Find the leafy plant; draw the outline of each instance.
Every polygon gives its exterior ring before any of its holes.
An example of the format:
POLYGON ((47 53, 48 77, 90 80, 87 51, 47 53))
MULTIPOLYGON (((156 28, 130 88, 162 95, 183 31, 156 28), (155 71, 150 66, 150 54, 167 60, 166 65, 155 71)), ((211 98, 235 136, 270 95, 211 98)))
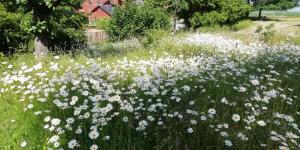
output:
POLYGON ((0 61, 1 63, 3 59, 4 61, 4 54, 0 52, 0 61))
POLYGON ((107 30, 109 26, 110 19, 109 18, 105 18, 103 19, 97 20, 95 23, 95 28, 103 30, 107 30))
POLYGON ((21 13, 15 13, 7 12, 7 11, 1 3, 0 6, 0 38, 1 52, 6 55, 11 55, 18 51, 18 48, 22 45, 27 45, 27 44, 31 37, 31 35, 26 33, 22 28, 20 25, 21 23, 22 18, 26 17, 26 15, 22 15, 21 13))
POLYGON ((47 53, 50 47, 60 46, 64 43, 69 46, 79 41, 83 42, 86 41, 81 38, 78 40, 79 37, 84 37, 84 33, 82 29, 84 24, 87 23, 87 19, 80 13, 79 14, 76 10, 80 8, 83 0, 72 0, 68 1, 56 0, 36 0, 32 1, 26 0, 16 1, 6 0, 2 0, 1 3, 3 3, 9 11, 14 12, 19 12, 30 16, 22 24, 22 28, 34 35, 36 40, 35 46, 36 44, 35 50, 37 55, 47 53))
POLYGON ((262 15, 262 11, 265 10, 282 10, 294 7, 297 5, 298 0, 254 0, 253 3, 254 1, 253 5, 255 9, 259 11, 258 16, 259 19, 261 19, 262 15))
POLYGON ((250 20, 243 20, 237 23, 232 26, 231 25, 231 29, 234 31, 238 31, 249 27, 254 23, 250 20))
POLYGON ((167 37, 168 36, 170 32, 165 30, 157 29, 150 29, 152 30, 148 30, 142 40, 142 43, 146 48, 147 46, 152 47, 158 45, 160 41, 161 41, 163 37, 167 37))
POLYGON ((125 6, 116 8, 114 11, 112 18, 110 21, 108 31, 108 36, 109 34, 111 40, 113 41, 124 40, 124 39, 132 37, 145 35, 146 31, 150 29, 168 29, 170 26, 169 18, 167 14, 160 8, 155 8, 149 5, 147 5, 139 6, 133 3, 127 3, 125 6))
POLYGON ((267 43, 272 43, 272 40, 275 35, 276 32, 274 28, 274 24, 269 24, 271 25, 267 25, 266 27, 261 26, 261 25, 257 27, 257 28, 255 32, 259 34, 261 40, 267 43))
POLYGON ((243 0, 209 0, 211 1, 203 0, 191 0, 189 1, 185 1, 189 4, 188 5, 187 9, 182 9, 178 14, 179 17, 185 20, 186 24, 195 28, 202 26, 217 25, 215 24, 222 25, 230 25, 234 24, 248 15, 251 10, 251 8, 249 4, 248 4, 243 0))

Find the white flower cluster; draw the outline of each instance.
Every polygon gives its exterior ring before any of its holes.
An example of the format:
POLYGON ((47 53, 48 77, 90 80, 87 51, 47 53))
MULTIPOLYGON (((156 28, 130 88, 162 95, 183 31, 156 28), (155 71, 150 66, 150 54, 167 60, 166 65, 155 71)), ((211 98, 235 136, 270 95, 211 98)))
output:
POLYGON ((195 45, 201 45, 201 46, 205 45, 214 48, 217 52, 226 53, 236 53, 249 55, 253 56, 257 56, 259 54, 263 52, 278 51, 287 50, 291 50, 294 51, 295 49, 298 54, 299 52, 300 46, 297 46, 289 44, 283 44, 272 46, 262 42, 254 41, 250 42, 247 44, 239 40, 232 39, 221 35, 208 33, 196 33, 188 36, 184 39, 180 39, 180 44, 195 45))
MULTIPOLYGON (((87 142, 82 139, 90 138, 89 146, 91 150, 101 149, 97 142, 98 139, 109 140, 112 135, 106 135, 102 132, 108 126, 113 126, 117 119, 118 123, 129 124, 139 133, 147 134, 148 130, 164 130, 180 123, 184 133, 189 134, 195 134, 205 129, 198 129, 204 125, 224 139, 224 145, 231 147, 238 141, 247 142, 252 137, 263 145, 272 140, 277 147, 300 148, 300 130, 295 118, 296 106, 295 101, 300 98, 296 96, 293 88, 284 86, 282 79, 300 77, 300 65, 293 65, 285 70, 278 70, 270 63, 274 62, 292 64, 299 64, 300 58, 300 48, 287 45, 280 48, 268 47, 264 45, 248 46, 234 40, 230 41, 219 36, 208 34, 194 34, 184 42, 198 44, 209 44, 226 53, 235 51, 236 55, 250 55, 251 59, 240 58, 223 55, 210 56, 206 55, 198 55, 177 58, 170 55, 162 58, 147 60, 130 61, 125 58, 111 65, 106 62, 99 62, 90 59, 85 65, 74 62, 68 67, 61 66, 57 61, 47 64, 38 63, 32 67, 22 63, 21 68, 8 67, 10 68, 2 74, 0 89, 1 93, 10 92, 23 93, 19 100, 29 103, 24 110, 34 110, 36 115, 44 116, 44 128, 50 132, 52 136, 48 138, 49 147, 60 149, 64 143, 70 149, 76 149, 87 142), (260 50, 266 51, 267 59, 260 59, 258 55, 260 50), (65 143, 60 142, 66 134, 70 139, 65 143), (258 131, 262 135, 258 137, 250 135, 258 131), (42 110, 35 108, 36 105, 44 106, 42 110), (231 95, 226 95, 226 91, 231 91, 231 95), (275 109, 279 105, 283 106, 275 109), (77 137, 86 137, 81 139, 77 137)), ((25 140, 20 146, 26 146, 25 140)))

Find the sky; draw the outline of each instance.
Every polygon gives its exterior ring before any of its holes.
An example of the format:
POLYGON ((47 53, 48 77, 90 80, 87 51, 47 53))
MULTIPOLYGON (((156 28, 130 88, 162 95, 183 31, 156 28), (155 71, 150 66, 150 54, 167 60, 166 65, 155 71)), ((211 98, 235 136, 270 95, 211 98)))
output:
POLYGON ((300 7, 298 7, 294 8, 287 11, 294 12, 300 12, 300 7))

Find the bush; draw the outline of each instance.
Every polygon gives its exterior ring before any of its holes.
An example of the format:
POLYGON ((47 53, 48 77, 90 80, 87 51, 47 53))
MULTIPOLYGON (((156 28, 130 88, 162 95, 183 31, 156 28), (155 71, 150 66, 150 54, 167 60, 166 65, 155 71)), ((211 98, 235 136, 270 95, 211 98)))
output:
POLYGON ((107 30, 109 26, 110 19, 109 18, 105 18, 103 19, 97 20, 95 23, 95 28, 103 30, 107 30))
POLYGON ((13 13, 7 12, 5 8, 0 3, 0 38, 1 52, 6 55, 11 55, 18 51, 21 44, 22 45, 26 47, 27 47, 27 44, 31 37, 31 35, 26 33, 21 27, 20 24, 23 17, 22 14, 17 13, 13 13))
POLYGON ((112 18, 109 24, 108 33, 109 36, 112 41, 124 40, 124 39, 132 37, 145 35, 145 32, 150 29, 168 29, 170 26, 170 19, 166 13, 160 8, 155 8, 148 5, 139 6, 135 4, 131 3, 127 3, 125 6, 116 8, 114 11, 112 18))
POLYGON ((259 36, 260 40, 264 41, 264 42, 272 44, 277 43, 273 40, 275 40, 275 36, 276 32, 274 28, 274 24, 272 24, 265 26, 266 27, 259 25, 261 26, 258 26, 255 32, 259 34, 259 36))
POLYGON ((227 17, 226 15, 221 13, 221 15, 219 12, 215 11, 210 11, 212 12, 204 13, 202 16, 201 13, 195 13, 195 14, 191 20, 191 24, 195 27, 206 26, 214 26, 219 25, 223 22, 226 21, 227 17))
POLYGON ((192 27, 197 28, 201 26, 205 26, 226 25, 232 25, 236 23, 247 16, 251 10, 251 6, 247 4, 244 0, 212 0, 210 1, 187 1, 188 5, 188 9, 184 9, 179 12, 178 16, 186 21, 187 25, 192 27))

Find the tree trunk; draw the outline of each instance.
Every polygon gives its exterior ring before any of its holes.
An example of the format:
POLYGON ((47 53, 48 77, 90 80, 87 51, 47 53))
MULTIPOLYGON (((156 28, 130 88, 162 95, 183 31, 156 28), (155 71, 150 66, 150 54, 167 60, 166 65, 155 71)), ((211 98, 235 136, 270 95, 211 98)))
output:
POLYGON ((261 20, 262 18, 262 9, 259 9, 259 14, 258 19, 261 20))
POLYGON ((48 42, 48 38, 47 35, 37 35, 35 41, 35 54, 36 58, 42 57, 47 55, 49 51, 48 44, 49 40, 48 42))

